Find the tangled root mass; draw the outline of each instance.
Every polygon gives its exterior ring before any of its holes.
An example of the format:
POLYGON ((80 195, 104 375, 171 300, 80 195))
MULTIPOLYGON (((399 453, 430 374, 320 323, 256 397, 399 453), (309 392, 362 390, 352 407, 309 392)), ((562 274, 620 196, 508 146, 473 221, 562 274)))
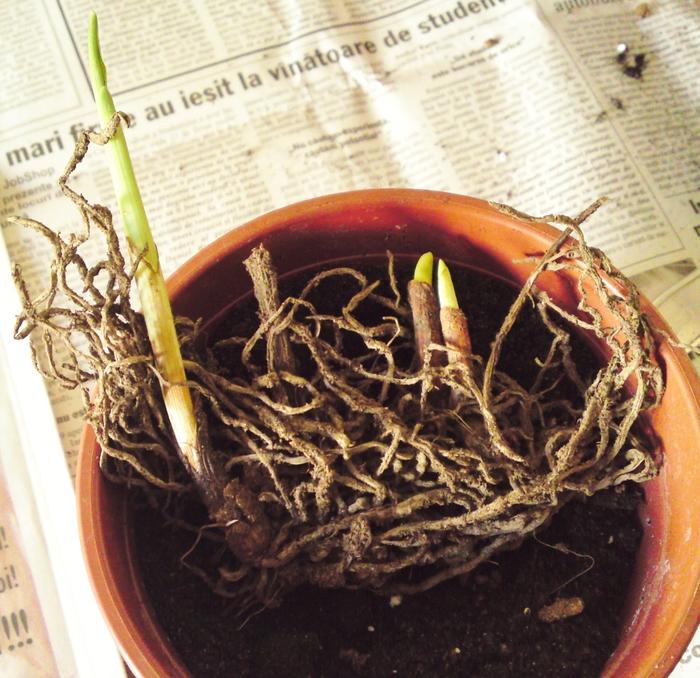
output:
MULTIPOLYGON (((633 285, 613 270, 604 255, 586 245, 580 227, 587 212, 576 219, 552 218, 566 227, 517 296, 487 355, 454 362, 415 359, 411 313, 398 286, 390 255, 382 284, 349 267, 317 272, 298 295, 277 301, 275 272, 264 250, 258 248, 247 262, 260 308, 258 325, 245 336, 224 338, 216 347, 201 347, 197 322, 178 319, 181 342, 202 432, 202 449, 226 477, 219 478, 223 493, 236 498, 238 513, 211 517, 235 542, 237 531, 253 532, 255 547, 225 558, 215 576, 199 571, 221 594, 269 601, 284 587, 306 582, 326 586, 366 587, 382 593, 415 593, 475 567, 479 563, 538 529, 572 496, 589 494, 627 480, 642 481, 654 476, 658 468, 648 440, 632 427, 641 412, 658 404, 663 388, 661 371, 653 358, 654 344, 633 285), (533 305, 550 347, 527 388, 497 367, 512 324, 526 305, 533 305), (581 298, 576 314, 563 310, 536 284, 541 272, 575 271, 581 298), (593 334, 607 345, 608 357, 592 379, 583 380, 570 339, 573 332, 593 334), (317 307, 313 290, 334 280, 345 295, 332 309, 317 307), (612 292, 604 277, 625 290, 624 298, 612 292), (604 321, 598 309, 608 309, 615 322, 604 321), (222 355, 235 356, 233 365, 222 363, 222 355)), ((24 304, 15 329, 18 339, 32 334, 36 367, 68 388, 82 388, 88 407, 87 422, 93 426, 102 448, 101 468, 113 480, 157 488, 165 494, 192 494, 192 482, 183 469, 167 423, 144 323, 129 301, 132 277, 120 252, 109 211, 75 194, 65 182, 88 148, 86 136, 60 182, 81 211, 86 233, 65 239, 35 221, 21 220, 50 240, 55 253, 48 290, 32 299, 18 269, 14 276, 24 304), (89 266, 78 251, 90 234, 103 236, 107 253, 97 265, 89 266)), ((445 353, 445 347, 435 343, 429 350, 445 353)))

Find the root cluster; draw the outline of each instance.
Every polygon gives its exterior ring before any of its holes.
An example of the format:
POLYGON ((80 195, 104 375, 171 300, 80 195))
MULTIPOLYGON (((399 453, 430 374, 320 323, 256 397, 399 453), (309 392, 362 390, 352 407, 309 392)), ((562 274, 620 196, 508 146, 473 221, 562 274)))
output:
MULTIPOLYGON (((258 248, 248 261, 259 309, 257 326, 244 336, 223 338, 216 346, 200 346, 197 323, 180 319, 181 343, 201 425, 203 451, 225 475, 221 483, 240 509, 234 518, 210 516, 235 541, 236 530, 254 531, 256 548, 222 560, 216 574, 202 572, 221 593, 270 601, 281 588, 302 583, 369 588, 382 593, 415 593, 471 569, 503 548, 514 546, 545 523, 572 496, 589 494, 627 480, 644 481, 658 471, 650 442, 633 426, 640 412, 657 404, 663 391, 661 371, 653 359, 653 341, 633 285, 613 271, 606 257, 585 244, 579 225, 587 213, 576 219, 547 218, 564 224, 562 236, 542 258, 510 309, 486 356, 453 361, 415 358, 411 313, 398 284, 391 255, 381 282, 348 267, 317 272, 297 295, 278 301, 274 269, 265 251, 258 248), (533 306, 550 345, 532 384, 525 387, 497 368, 505 340, 525 306, 533 306), (581 298, 576 315, 563 310, 536 284, 543 271, 575 270, 581 298), (571 339, 572 332, 592 334, 606 345, 607 358, 592 379, 582 377, 571 339), (330 286, 342 291, 331 309, 317 289, 330 286), (611 292, 602 275, 624 287, 624 298, 611 292), (603 322, 599 307, 609 309, 615 322, 603 322)), ((102 448, 102 468, 112 479, 190 496, 193 486, 178 458, 160 398, 160 386, 141 319, 129 303, 132 276, 121 255, 108 210, 90 204, 65 186, 68 170, 61 184, 78 206, 86 226, 85 237, 64 239, 39 223, 23 220, 52 241, 55 254, 49 290, 32 300, 18 270, 15 277, 25 306, 16 326, 17 337, 33 336, 37 367, 69 388, 82 387, 89 407, 86 419, 95 429, 102 448), (88 267, 78 250, 91 231, 103 234, 107 253, 99 264, 88 267)), ((428 354, 447 353, 446 347, 433 342, 428 354)))

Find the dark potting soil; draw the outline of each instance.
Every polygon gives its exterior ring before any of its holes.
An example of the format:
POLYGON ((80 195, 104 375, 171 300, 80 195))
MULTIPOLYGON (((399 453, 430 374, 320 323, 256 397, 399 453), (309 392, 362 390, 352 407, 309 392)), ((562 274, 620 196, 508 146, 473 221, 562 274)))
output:
MULTIPOLYGON (((240 616, 234 603, 213 593, 205 583, 181 564, 180 558, 192 547, 196 535, 167 521, 138 497, 133 498, 134 536, 146 590, 157 615, 182 659, 196 678, 236 677, 267 678, 419 677, 456 676, 484 678, 506 676, 553 678, 598 676, 619 640, 620 617, 642 533, 636 510, 644 495, 640 486, 626 484, 565 505, 547 528, 515 550, 502 553, 465 577, 452 579, 422 594, 394 600, 365 591, 334 590, 305 587, 290 592, 264 610, 254 609, 240 616), (574 616, 552 622, 541 621, 537 613, 556 600, 581 597, 585 610, 574 616)), ((472 273, 453 270, 457 291, 468 314, 474 350, 484 356, 515 294, 507 285, 472 273)), ((507 343, 512 348, 498 365, 526 386, 536 357, 544 357, 550 341, 528 308, 507 343)), ((220 549, 222 544, 204 539, 188 560, 201 566, 220 549)), ((194 506, 183 508, 189 522, 209 522, 194 506)), ((594 359, 583 345, 578 346, 590 370, 594 359)))
POLYGON ((195 677, 307 678, 478 677, 596 678, 618 642, 620 617, 642 531, 635 511, 642 494, 639 486, 629 485, 599 493, 584 501, 571 501, 557 514, 551 525, 534 539, 527 539, 519 549, 503 553, 462 579, 455 578, 417 596, 406 597, 394 607, 389 599, 364 591, 301 588, 286 595, 278 608, 238 618, 229 601, 216 595, 178 561, 194 542, 194 535, 172 526, 164 526, 160 514, 146 507, 135 512, 134 528, 145 586, 160 621, 183 660, 195 677), (586 609, 577 616, 549 623, 540 620, 537 612, 557 599, 581 596, 586 609))

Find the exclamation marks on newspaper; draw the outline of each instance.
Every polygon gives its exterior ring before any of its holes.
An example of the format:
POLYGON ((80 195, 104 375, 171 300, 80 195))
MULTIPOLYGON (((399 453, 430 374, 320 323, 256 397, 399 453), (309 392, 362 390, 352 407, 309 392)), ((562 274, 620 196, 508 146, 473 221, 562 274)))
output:
POLYGON ((5 591, 13 589, 19 586, 14 565, 8 565, 3 568, 3 572, 0 575, 0 594, 4 593, 5 591))
POLYGON ((2 550, 9 547, 6 536, 5 529, 4 527, 0 526, 0 550, 2 550))
MULTIPOLYGON (((33 642, 29 635, 27 614, 25 610, 21 609, 18 613, 14 612, 9 615, 1 615, 0 620, 6 637, 9 642, 7 649, 11 651, 29 645, 33 642)), ((0 574, 0 594, 6 591, 14 589, 19 586, 16 572, 14 565, 9 565, 3 568, 2 574, 0 574)), ((4 540, 4 530, 0 527, 0 539, 4 540)), ((2 652, 2 645, 0 645, 0 655, 2 652)), ((2 636, 0 633, 0 640, 2 636)))
MULTIPOLYGON (((20 609, 18 613, 12 612, 9 616, 3 615, 0 619, 4 633, 9 643, 7 647, 9 651, 22 648, 26 645, 31 645, 33 641, 29 634, 27 614, 24 609, 20 609)), ((2 650, 0 648, 0 655, 2 650)))

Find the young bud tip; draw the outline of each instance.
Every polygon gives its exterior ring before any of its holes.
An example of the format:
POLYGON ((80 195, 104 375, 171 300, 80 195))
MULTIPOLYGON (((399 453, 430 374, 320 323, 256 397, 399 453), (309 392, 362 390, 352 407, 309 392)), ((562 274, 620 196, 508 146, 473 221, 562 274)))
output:
POLYGON ((448 308, 459 309, 459 305, 454 288, 450 272, 444 261, 440 260, 438 263, 437 282, 437 288, 438 296, 441 308, 448 308))
POLYGON ((414 280, 432 285, 433 267, 433 254, 430 252, 425 252, 420 258, 417 263, 414 274, 414 280))

